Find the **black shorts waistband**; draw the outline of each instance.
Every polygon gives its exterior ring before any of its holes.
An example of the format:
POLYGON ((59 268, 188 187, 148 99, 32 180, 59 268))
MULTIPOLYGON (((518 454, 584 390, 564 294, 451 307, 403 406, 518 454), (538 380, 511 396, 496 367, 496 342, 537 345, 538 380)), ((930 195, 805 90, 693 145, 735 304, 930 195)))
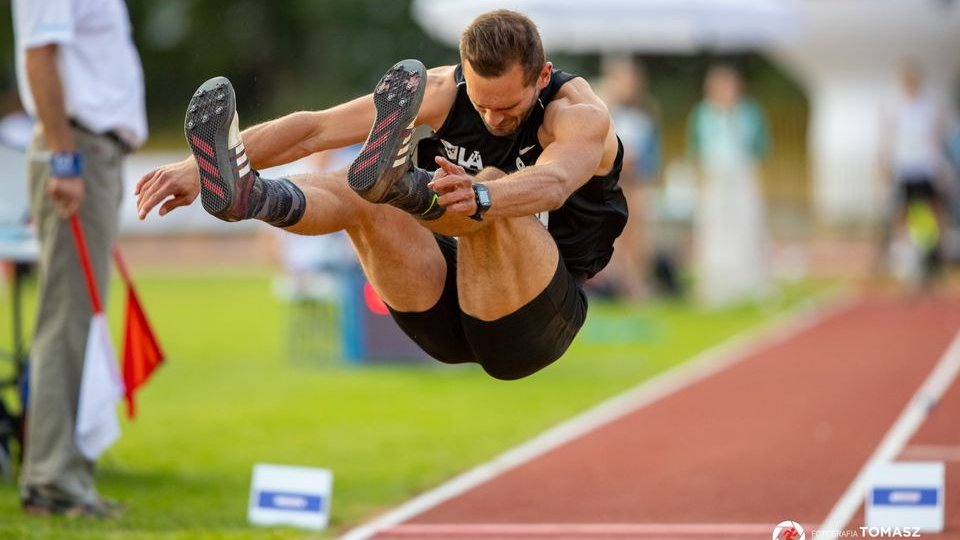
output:
POLYGON ((135 149, 121 137, 117 131, 113 130, 102 133, 98 133, 92 130, 73 118, 68 121, 72 127, 80 131, 89 135, 104 137, 109 139, 120 147, 124 154, 130 154, 135 149))

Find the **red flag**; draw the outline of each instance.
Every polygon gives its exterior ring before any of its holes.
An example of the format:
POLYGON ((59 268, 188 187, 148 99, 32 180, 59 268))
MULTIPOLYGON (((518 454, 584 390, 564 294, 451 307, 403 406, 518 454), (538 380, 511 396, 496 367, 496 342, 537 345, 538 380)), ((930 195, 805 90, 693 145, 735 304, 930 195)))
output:
POLYGON ((146 383, 154 371, 164 360, 164 355, 140 302, 132 281, 120 254, 119 248, 115 248, 113 253, 115 262, 128 290, 125 323, 123 350, 123 376, 128 417, 132 419, 135 415, 134 393, 141 386, 146 383))

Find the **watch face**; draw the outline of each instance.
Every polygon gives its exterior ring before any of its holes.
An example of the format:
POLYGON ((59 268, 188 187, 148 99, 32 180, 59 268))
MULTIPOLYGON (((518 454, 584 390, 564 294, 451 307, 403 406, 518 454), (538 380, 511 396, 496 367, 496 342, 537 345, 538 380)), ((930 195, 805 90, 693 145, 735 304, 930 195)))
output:
POLYGON ((490 206, 490 199, 489 192, 485 189, 477 189, 477 195, 479 200, 479 204, 483 206, 490 206))

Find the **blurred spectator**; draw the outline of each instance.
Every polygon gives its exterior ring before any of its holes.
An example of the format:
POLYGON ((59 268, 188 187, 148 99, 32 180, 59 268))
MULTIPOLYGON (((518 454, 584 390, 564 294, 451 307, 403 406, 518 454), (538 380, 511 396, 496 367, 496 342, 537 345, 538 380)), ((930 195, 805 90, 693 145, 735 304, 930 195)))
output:
MULTIPOLYGON (((945 147, 947 142, 945 115, 942 107, 924 87, 923 76, 920 66, 911 60, 902 65, 899 76, 899 88, 890 102, 886 104, 883 113, 881 137, 881 158, 886 177, 892 181, 892 212, 889 219, 885 243, 889 243, 894 270, 902 266, 896 254, 910 256, 902 248, 907 236, 906 226, 908 210, 913 203, 927 203, 934 214, 938 231, 944 231, 946 205, 948 192, 945 147)), ((939 257, 941 233, 931 237, 934 245, 930 247, 934 265, 939 257)))
MULTIPOLYGON (((294 301, 323 299, 336 301, 338 287, 337 282, 342 272, 359 264, 346 233, 342 231, 320 235, 300 235, 278 228, 269 230, 274 241, 278 260, 284 271, 284 277, 274 286, 281 297, 294 301)), ((318 153, 288 165, 265 170, 262 174, 287 176, 311 172, 340 170, 350 165, 360 149, 360 145, 354 145, 346 148, 318 153)))
POLYGON ((954 176, 960 176, 960 121, 954 121, 948 132, 947 139, 947 150, 950 163, 953 170, 954 176))
POLYGON ((630 57, 611 57, 604 61, 601 87, 617 133, 624 147, 624 155, 621 185, 627 200, 630 212, 624 232, 615 242, 615 252, 610 265, 602 274, 614 282, 613 287, 619 295, 627 299, 639 299, 646 293, 646 283, 650 265, 650 214, 651 194, 660 169, 661 154, 656 105, 646 95, 646 75, 630 57))
MULTIPOLYGON (((346 233, 342 231, 320 235, 299 235, 280 228, 272 228, 267 231, 274 251, 284 273, 274 280, 274 291, 289 306, 286 324, 287 354, 295 362, 306 364, 328 363, 339 357, 339 311, 346 273, 359 270, 359 262, 346 233)), ((263 170, 264 175, 288 176, 320 171, 344 170, 354 159, 362 146, 354 145, 350 147, 316 153, 290 164, 263 170)))
POLYGON ((770 142, 765 117, 759 106, 743 95, 742 80, 739 74, 730 66, 714 66, 707 73, 704 85, 704 98, 690 113, 688 128, 688 149, 700 166, 700 199, 694 237, 697 285, 699 298, 706 306, 717 307, 751 299, 758 299, 772 292, 768 258, 764 202, 760 194, 759 161, 769 150, 770 142))
POLYGON ((26 431, 27 437, 19 486, 23 508, 28 514, 113 517, 116 507, 99 496, 94 481, 94 464, 79 451, 74 436, 86 342, 92 310, 68 219, 78 212, 85 230, 92 265, 100 292, 106 293, 110 254, 116 234, 122 186, 122 166, 124 155, 144 141, 147 131, 141 63, 133 43, 126 5, 120 0, 15 0, 12 5, 20 92, 26 111, 39 120, 28 153, 31 211, 37 229, 41 252, 38 308, 32 349, 26 431))
POLYGON ((0 237, 19 236, 23 235, 29 220, 25 157, 25 152, 33 137, 35 122, 23 109, 15 87, 10 87, 0 93, 0 165, 5 171, 4 180, 0 185, 0 237))
POLYGON ((26 150, 32 139, 35 120, 24 111, 15 88, 9 88, 0 98, 0 144, 22 152, 26 150))
MULTIPOLYGON (((948 233, 952 233, 960 222, 960 120, 955 113, 947 131, 946 150, 949 162, 950 174, 947 175, 950 188, 947 194, 947 210, 944 215, 948 225, 948 233)), ((957 248, 959 240, 956 234, 951 234, 947 237, 953 239, 944 249, 944 256, 951 261, 957 261, 960 256, 960 252, 957 248)))

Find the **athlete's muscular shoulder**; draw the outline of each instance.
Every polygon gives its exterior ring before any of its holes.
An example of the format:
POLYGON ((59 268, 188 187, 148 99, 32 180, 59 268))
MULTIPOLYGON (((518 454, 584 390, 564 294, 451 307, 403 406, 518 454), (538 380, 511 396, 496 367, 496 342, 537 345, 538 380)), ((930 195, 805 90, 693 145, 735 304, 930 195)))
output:
POLYGON ((456 98, 457 88, 454 74, 455 66, 440 66, 428 70, 424 99, 417 117, 417 125, 429 125, 433 130, 438 130, 442 125, 456 98))
POLYGON ((596 174, 604 174, 612 168, 618 149, 614 127, 607 107, 592 89, 588 82, 580 78, 575 78, 563 85, 558 91, 556 97, 546 106, 543 123, 538 134, 541 145, 545 148, 559 139, 570 140, 582 139, 584 145, 603 141, 603 155, 596 174))
POLYGON ((546 106, 541 134, 541 143, 550 143, 557 135, 557 130, 567 124, 569 120, 574 119, 587 122, 588 126, 602 126, 610 123, 610 114, 602 100, 598 97, 587 82, 581 78, 576 78, 570 80, 559 89, 555 97, 546 106))

